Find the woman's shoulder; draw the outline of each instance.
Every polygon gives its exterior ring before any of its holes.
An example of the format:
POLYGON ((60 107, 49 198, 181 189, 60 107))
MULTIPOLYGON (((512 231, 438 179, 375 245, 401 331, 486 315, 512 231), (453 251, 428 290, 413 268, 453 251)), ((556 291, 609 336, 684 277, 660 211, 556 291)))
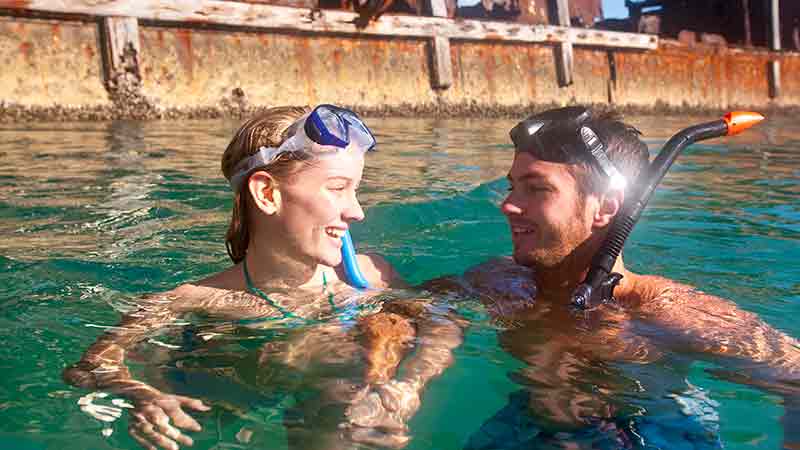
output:
POLYGON ((380 254, 372 253, 367 253, 363 254, 357 254, 356 257, 360 270, 371 286, 380 288, 393 287, 407 287, 406 283, 388 260, 380 254))
POLYGON ((232 266, 227 269, 199 280, 184 283, 171 290, 159 295, 168 299, 173 305, 173 309, 189 309, 201 302, 207 302, 208 299, 218 297, 224 294, 239 291, 243 291, 244 287, 238 285, 244 283, 240 280, 242 276, 237 276, 238 266, 232 266))

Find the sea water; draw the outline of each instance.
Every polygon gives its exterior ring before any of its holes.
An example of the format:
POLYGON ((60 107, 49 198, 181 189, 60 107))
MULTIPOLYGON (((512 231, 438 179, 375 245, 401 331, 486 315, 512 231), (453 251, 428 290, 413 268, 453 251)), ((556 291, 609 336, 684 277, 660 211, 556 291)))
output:
MULTIPOLYGON (((138 449, 127 433, 128 409, 123 398, 70 387, 61 380, 61 370, 79 359, 83 351, 144 294, 163 291, 228 267, 224 238, 231 207, 231 193, 219 169, 220 156, 239 122, 221 121, 0 124, 0 417, 0 448, 138 449), (88 403, 111 408, 103 421, 89 413, 88 403)), ((732 300, 790 336, 800 337, 800 236, 800 125, 780 116, 741 136, 710 141, 687 148, 664 180, 626 245, 626 265, 634 271, 664 275, 732 300)), ((411 284, 447 274, 456 274, 491 257, 510 254, 509 230, 497 206, 508 190, 505 178, 514 152, 506 135, 514 120, 444 120, 367 118, 379 141, 378 151, 369 155, 359 196, 367 219, 351 228, 358 249, 384 254, 411 284)), ((781 446, 783 404, 779 396, 712 376, 713 362, 679 357, 658 364, 587 368, 585 384, 614 382, 637 387, 620 395, 643 440, 635 444, 651 448, 705 448, 720 443, 729 449, 774 448, 781 446)), ((524 386, 517 375, 526 365, 508 354, 497 341, 500 330, 474 302, 466 301, 459 312, 472 321, 452 366, 425 389, 422 408, 410 424, 410 449, 443 449, 479 448, 488 432, 509 448, 553 448, 565 443, 612 448, 617 444, 603 442, 603 431, 547 432, 545 425, 528 423, 521 388, 534 389, 546 397, 547 387, 524 386)), ((262 384, 208 382, 225 388, 207 396, 213 412, 196 415, 205 430, 194 434, 196 448, 287 448, 286 416, 297 403, 274 377, 262 384)), ((131 370, 145 379, 178 377, 168 337, 155 336, 141 344, 131 370)), ((654 154, 676 130, 711 117, 630 117, 640 129, 654 154)), ((232 333, 222 348, 201 364, 222 366, 275 337, 257 332, 232 333)))

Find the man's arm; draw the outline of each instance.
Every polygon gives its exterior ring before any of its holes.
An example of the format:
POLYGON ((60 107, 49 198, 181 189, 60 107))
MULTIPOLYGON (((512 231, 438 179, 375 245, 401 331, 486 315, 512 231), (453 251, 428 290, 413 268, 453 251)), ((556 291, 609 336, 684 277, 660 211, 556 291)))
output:
POLYGON ((647 277, 660 284, 651 299, 643 301, 640 310, 645 319, 686 337, 685 343, 694 351, 739 359, 751 369, 776 380, 800 381, 800 342, 768 325, 755 314, 742 310, 732 302, 700 291, 692 287, 656 277, 647 277))
POLYGON ((689 350, 731 358, 740 363, 737 372, 719 371, 715 374, 730 380, 755 386, 783 396, 785 409, 784 422, 784 445, 800 449, 800 429, 790 425, 800 422, 800 342, 768 325, 756 315, 738 308, 733 302, 701 292, 691 287, 655 277, 647 277, 652 299, 643 301, 641 311, 645 319, 674 332, 671 336, 682 336, 677 344, 687 346, 689 350))
POLYGON ((189 437, 181 433, 177 428, 198 431, 202 428, 194 419, 183 411, 184 407, 202 411, 210 409, 199 400, 165 393, 145 383, 134 379, 125 363, 126 352, 155 331, 173 322, 177 316, 174 307, 176 296, 166 295, 147 297, 140 302, 137 310, 124 316, 120 324, 105 333, 85 352, 80 361, 64 370, 63 375, 65 381, 73 385, 88 389, 109 391, 131 399, 135 404, 129 429, 131 436, 147 449, 159 447, 177 450, 178 443, 191 446, 193 442, 189 437))

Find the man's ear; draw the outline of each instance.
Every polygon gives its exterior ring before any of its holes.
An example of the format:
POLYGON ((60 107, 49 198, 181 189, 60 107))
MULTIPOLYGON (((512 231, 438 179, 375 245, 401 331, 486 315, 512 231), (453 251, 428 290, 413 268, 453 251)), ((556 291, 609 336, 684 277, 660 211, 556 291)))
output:
POLYGON ((624 191, 615 189, 607 192, 601 196, 599 207, 593 218, 593 222, 592 224, 594 228, 605 228, 612 222, 614 218, 621 210, 624 200, 624 191))
POLYGON ((256 206, 258 208, 267 215, 273 215, 279 211, 281 199, 276 180, 271 175, 264 171, 259 171, 254 173, 249 177, 248 184, 248 188, 256 206))

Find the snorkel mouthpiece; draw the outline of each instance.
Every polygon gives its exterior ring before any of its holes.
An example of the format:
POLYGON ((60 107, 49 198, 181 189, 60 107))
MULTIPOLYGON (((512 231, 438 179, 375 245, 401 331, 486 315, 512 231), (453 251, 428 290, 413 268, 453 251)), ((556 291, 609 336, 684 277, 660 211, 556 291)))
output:
POLYGON ((572 297, 573 306, 581 310, 592 308, 609 301, 613 298, 613 290, 622 278, 620 274, 611 272, 615 262, 622 250, 625 242, 641 215, 654 191, 682 150, 692 143, 707 139, 738 134, 764 120, 764 116, 754 112, 730 112, 721 119, 689 127, 677 133, 667 142, 649 167, 644 177, 640 176, 643 182, 631 187, 620 213, 617 215, 601 248, 595 255, 586 278, 575 290, 572 297))

